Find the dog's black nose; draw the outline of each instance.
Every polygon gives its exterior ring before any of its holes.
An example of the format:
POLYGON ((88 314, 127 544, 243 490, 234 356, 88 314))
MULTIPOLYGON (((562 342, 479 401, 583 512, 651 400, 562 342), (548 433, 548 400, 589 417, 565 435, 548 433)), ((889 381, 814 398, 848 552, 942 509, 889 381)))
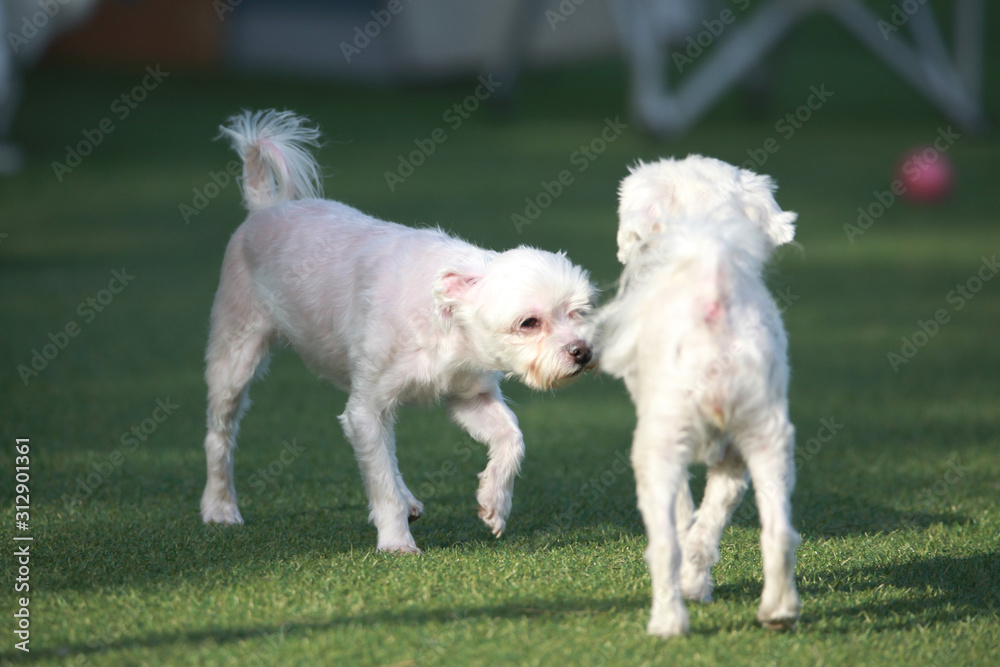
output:
POLYGON ((592 349, 588 343, 582 339, 578 339, 569 344, 564 348, 568 354, 572 357, 577 364, 581 365, 585 365, 591 361, 593 357, 592 349))

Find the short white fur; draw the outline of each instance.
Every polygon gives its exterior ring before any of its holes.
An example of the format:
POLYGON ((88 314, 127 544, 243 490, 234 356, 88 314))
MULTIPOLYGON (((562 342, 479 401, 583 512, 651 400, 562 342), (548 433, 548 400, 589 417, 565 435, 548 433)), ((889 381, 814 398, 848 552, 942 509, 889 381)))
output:
POLYGON ((242 112, 221 129, 244 161, 242 188, 249 216, 230 239, 212 312, 206 374, 208 386, 207 481, 200 507, 204 522, 242 524, 233 477, 233 457, 240 417, 249 405, 248 385, 264 368, 274 343, 288 343, 314 372, 350 394, 340 420, 360 466, 380 551, 419 552, 407 523, 422 515, 423 507, 407 487, 398 468, 394 427, 398 405, 445 399, 451 419, 488 448, 489 463, 481 474, 477 497, 481 519, 499 538, 511 510, 513 484, 524 454, 524 442, 515 417, 501 395, 499 384, 504 375, 516 376, 533 389, 549 389, 570 381, 595 363, 592 347, 593 327, 587 315, 595 292, 586 273, 562 255, 523 246, 503 253, 484 250, 435 229, 407 227, 377 220, 344 204, 316 198, 321 193, 319 168, 307 148, 318 144, 319 132, 291 112, 242 112))

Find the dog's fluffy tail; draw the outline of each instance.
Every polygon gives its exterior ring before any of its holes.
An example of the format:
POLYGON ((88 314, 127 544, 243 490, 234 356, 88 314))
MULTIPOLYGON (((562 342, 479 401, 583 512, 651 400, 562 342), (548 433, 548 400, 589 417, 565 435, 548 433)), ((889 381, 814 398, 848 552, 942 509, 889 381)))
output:
POLYGON ((320 169, 308 147, 319 147, 320 131, 307 124, 308 120, 289 111, 264 110, 260 111, 244 111, 230 118, 227 125, 220 127, 221 135, 227 137, 243 162, 242 192, 245 205, 249 211, 257 211, 285 201, 323 196, 320 169))

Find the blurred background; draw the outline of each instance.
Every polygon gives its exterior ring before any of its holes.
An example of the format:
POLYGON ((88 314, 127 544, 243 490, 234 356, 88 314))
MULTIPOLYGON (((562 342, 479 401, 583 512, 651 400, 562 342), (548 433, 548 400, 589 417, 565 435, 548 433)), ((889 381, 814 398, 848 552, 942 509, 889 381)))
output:
MULTIPOLYGON (((993 129, 1000 104, 1000 11, 982 0, 524 0, 0 0, 0 436, 33 438, 33 502, 47 545, 44 587, 59 592, 43 610, 49 645, 78 643, 81 618, 99 629, 121 578, 174 588, 164 571, 191 576, 211 560, 186 547, 165 566, 161 541, 145 539, 153 525, 192 546, 205 539, 196 511, 204 479, 204 352, 210 308, 226 243, 243 218, 234 152, 217 138, 219 125, 240 109, 292 109, 321 126, 326 194, 380 218, 411 225, 437 225, 483 247, 503 249, 523 244, 567 252, 610 295, 619 274, 615 243, 618 184, 634 162, 699 152, 774 176, 780 206, 798 212, 797 247, 777 253, 770 280, 790 334, 792 416, 801 435, 795 521, 807 541, 871 535, 916 525, 982 526, 969 545, 997 532, 972 520, 995 507, 1000 417, 997 254, 1000 250, 1000 144, 993 129), (936 482, 954 459, 966 466, 962 482, 938 494, 936 482), (93 489, 79 486, 117 454, 125 462, 93 489), (843 426, 830 446, 812 437, 831 418, 843 426), (163 424, 149 418, 159 399, 179 406, 163 424), (149 423, 140 447, 125 446, 133 426, 149 423)), ((237 487, 281 452, 280 440, 296 438, 308 451, 263 498, 245 494, 248 543, 322 554, 371 546, 357 469, 337 423, 344 396, 314 380, 293 354, 276 354, 269 378, 252 389, 255 405, 242 424, 237 487), (318 522, 294 522, 309 534, 292 548, 284 540, 292 516, 320 516, 318 522)), ((505 383, 529 443, 511 549, 547 543, 551 514, 629 446, 634 410, 619 382, 585 379, 551 397, 505 383)), ((442 469, 460 435, 441 410, 409 411, 398 425, 401 467, 409 476, 442 469)), ((479 449, 466 472, 445 484, 420 529, 425 548, 448 547, 479 535, 471 500, 479 449)), ((560 539, 570 545, 609 526, 641 535, 630 482, 594 503, 560 539)), ((185 600, 159 613, 211 626, 213 614, 185 611, 185 600)), ((987 592, 979 592, 973 610, 996 617, 987 592)), ((831 542, 831 568, 843 567, 841 542, 831 542)), ((2 447, 0 468, 13 470, 11 447, 2 447)), ((13 507, 11 485, 0 484, 0 500, 13 507)))
MULTIPOLYGON (((730 0, 569 0, 472 2, 451 0, 3 0, 4 42, 0 64, 0 282, 5 406, 50 405, 55 396, 87 404, 86 387, 129 394, 162 393, 163 383, 201 402, 201 350, 225 241, 242 219, 233 153, 216 138, 219 125, 239 109, 289 108, 318 122, 327 139, 320 153, 328 194, 383 219, 440 226, 483 246, 501 249, 523 244, 566 250, 607 291, 618 277, 615 246, 617 184, 636 160, 701 152, 775 177, 780 205, 799 212, 798 251, 779 256, 777 289, 786 289, 794 360, 807 378, 838 374, 825 365, 852 361, 852 385, 804 397, 808 413, 858 392, 928 388, 900 382, 898 373, 925 374, 935 389, 953 375, 964 392, 981 363, 955 364, 955 354, 994 355, 995 336, 978 337, 970 311, 992 318, 997 283, 982 283, 974 309, 952 311, 948 296, 999 244, 996 185, 1000 148, 990 125, 1000 97, 997 11, 980 1, 730 0), (891 364, 918 325, 942 306, 958 321, 920 349, 920 363, 891 364), (942 168, 914 184, 912 151, 942 168), (120 293, 107 290, 112 271, 125 268, 137 277, 120 293), (81 329, 63 345, 61 331, 73 323, 81 329)), ((129 405, 102 395, 91 429, 72 419, 58 439, 102 445, 129 405)))
MULTIPOLYGON (((224 242, 241 217, 229 150, 215 139, 219 123, 241 108, 292 108, 321 124, 328 142, 320 157, 327 174, 327 193, 375 215, 412 224, 438 224, 483 245, 501 248, 523 243, 567 250, 606 286, 617 277, 614 250, 616 186, 634 161, 697 151, 775 176, 780 204, 801 213, 799 239, 816 260, 828 252, 855 262, 874 253, 921 247, 933 264, 948 245, 995 228, 995 178, 1000 158, 989 118, 1000 94, 996 10, 980 0, 934 1, 778 0, 563 0, 474 2, 449 0, 2 0, 4 45, 0 55, 0 253, 5 279, 33 290, 56 284, 71 264, 158 266, 189 262, 205 272, 202 280, 176 290, 205 310, 224 242), (945 167, 902 196, 894 186, 914 149, 945 167)), ((34 349, 31 328, 15 317, 17 334, 7 337, 15 369, 34 349)), ((32 308, 49 308, 59 291, 28 301, 32 308)), ((6 290, 4 314, 19 300, 6 290)))
MULTIPOLYGON (((635 159, 700 151, 777 177, 782 187, 781 200, 797 205, 811 189, 838 201, 838 222, 871 224, 870 204, 899 177, 911 150, 942 156, 938 188, 911 186, 908 199, 938 206, 889 209, 886 221, 907 213, 924 220, 987 193, 995 146, 990 133, 990 108, 997 95, 996 52, 989 39, 1000 25, 983 0, 933 1, 781 0, 516 0, 485 2, 451 0, 2 0, 5 47, 0 54, 0 170, 9 260, 30 247, 38 230, 64 217, 40 212, 26 192, 43 200, 76 201, 76 191, 103 192, 102 205, 143 198, 156 213, 175 208, 188 235, 226 228, 236 191, 210 179, 230 161, 223 145, 211 143, 217 125, 239 108, 286 107, 319 121, 331 142, 323 155, 332 194, 385 216, 482 227, 483 244, 563 237, 563 219, 587 201, 610 215, 617 182, 635 159), (575 180, 549 204, 544 185, 567 167, 575 180), (481 204, 454 221, 443 217, 466 197, 481 204)), ((88 205, 68 206, 77 222, 99 217, 88 243, 114 243, 97 229, 131 217, 88 205)), ((868 228, 842 231, 852 246, 868 228)))

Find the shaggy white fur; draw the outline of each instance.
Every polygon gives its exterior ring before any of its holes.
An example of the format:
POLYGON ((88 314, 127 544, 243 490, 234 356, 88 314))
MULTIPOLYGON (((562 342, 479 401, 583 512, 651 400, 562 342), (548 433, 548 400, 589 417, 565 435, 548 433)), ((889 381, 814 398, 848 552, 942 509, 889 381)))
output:
POLYGON ((750 221, 769 238, 772 248, 790 242, 794 236, 795 213, 782 211, 772 197, 776 187, 769 176, 755 173, 713 158, 692 155, 682 160, 664 159, 648 164, 639 162, 622 182, 619 191, 618 259, 623 264, 628 264, 641 241, 665 230, 669 220, 691 218, 705 222, 733 217, 743 217, 750 221))
POLYGON ((239 420, 248 404, 248 384, 263 368, 275 341, 287 342, 316 374, 350 393, 341 422, 359 462, 381 551, 419 552, 407 524, 421 515, 423 508, 404 483, 397 464, 393 428, 399 404, 447 399, 451 418, 488 449, 489 463, 481 474, 477 496, 481 520, 500 537, 511 509, 513 483, 525 451, 517 420, 501 396, 499 382, 505 374, 519 377, 526 385, 540 390, 563 384, 594 365, 592 324, 587 317, 594 291, 586 273, 562 255, 523 246, 503 253, 484 250, 434 229, 416 229, 377 220, 343 204, 320 199, 319 169, 306 147, 317 143, 319 133, 290 112, 268 111, 238 115, 223 129, 244 161, 243 194, 250 215, 233 236, 226 251, 219 288, 212 311, 206 375, 208 386, 207 482, 200 508, 204 522, 241 523, 233 477, 233 453, 239 420))
POLYGON ((688 614, 681 597, 710 602, 713 588, 711 568, 718 560, 718 541, 752 478, 762 526, 764 589, 757 619, 769 628, 793 627, 801 610, 794 580, 795 549, 799 539, 790 522, 790 496, 794 483, 794 429, 788 418, 787 340, 780 314, 762 279, 763 266, 773 248, 793 238, 795 214, 781 211, 773 200, 771 180, 708 158, 692 157, 637 166, 621 185, 619 256, 625 263, 618 296, 597 315, 604 331, 600 368, 624 380, 636 406, 637 421, 632 450, 638 500, 649 540, 647 555, 654 590, 648 633, 667 637, 688 631, 688 614), (704 499, 695 513, 686 470, 693 460, 709 465, 704 499))

